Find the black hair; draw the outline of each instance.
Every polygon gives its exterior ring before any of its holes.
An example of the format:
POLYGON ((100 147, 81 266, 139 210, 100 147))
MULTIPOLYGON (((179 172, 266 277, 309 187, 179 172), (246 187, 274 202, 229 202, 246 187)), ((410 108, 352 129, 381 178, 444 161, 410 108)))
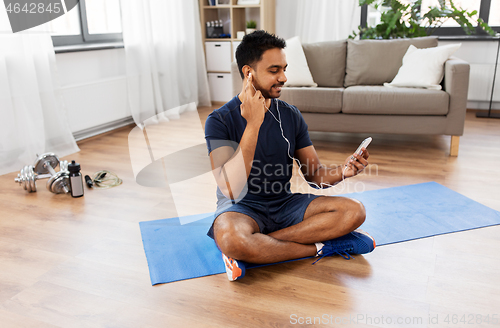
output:
POLYGON ((241 77, 241 78, 245 78, 241 68, 246 65, 252 66, 252 65, 261 60, 263 53, 267 50, 275 48, 283 49, 287 46, 285 40, 263 30, 259 30, 244 36, 241 42, 236 49, 236 60, 241 77))

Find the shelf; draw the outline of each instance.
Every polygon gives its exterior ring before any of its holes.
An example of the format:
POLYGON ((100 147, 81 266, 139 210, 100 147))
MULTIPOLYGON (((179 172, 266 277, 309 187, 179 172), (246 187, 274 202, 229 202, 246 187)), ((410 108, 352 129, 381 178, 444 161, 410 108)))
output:
MULTIPOLYGON (((219 66, 213 66, 214 62, 221 61, 228 64, 235 60, 234 55, 237 44, 243 40, 236 38, 237 32, 246 30, 246 22, 253 19, 257 24, 257 28, 268 31, 270 33, 275 33, 275 0, 260 0, 260 4, 237 4, 238 0, 223 1, 230 3, 213 6, 208 5, 207 0, 199 0, 200 16, 202 39, 205 50, 208 73, 226 74, 229 73, 227 65, 219 66), (207 38, 207 28, 206 23, 212 21, 220 21, 221 19, 223 23, 223 33, 232 35, 230 38, 207 38), (224 43, 224 44, 217 45, 225 49, 229 48, 230 52, 230 56, 227 55, 227 49, 221 52, 215 51, 212 47, 217 46, 209 42, 224 43)), ((221 89, 223 86, 214 83, 211 88, 221 89)), ((211 90, 212 92, 221 90, 211 90)), ((230 100, 230 97, 224 100, 230 100)))
POLYGON ((260 8, 260 5, 233 5, 232 8, 244 8, 242 9, 247 8, 260 8))
POLYGON ((235 6, 228 5, 224 5, 212 6, 207 5, 203 6, 203 9, 229 9, 235 6))
POLYGON ((471 36, 439 36, 438 39, 444 41, 498 41, 500 37, 496 36, 473 35, 471 36))
POLYGON ((234 39, 230 38, 205 38, 205 41, 208 42, 216 42, 227 41, 231 41, 234 39))
POLYGON ((260 5, 224 5, 212 6, 207 5, 203 6, 203 9, 222 9, 235 8, 239 8, 243 9, 248 8, 260 8, 260 5))
POLYGON ((241 42, 242 40, 243 39, 229 38, 205 38, 205 40, 203 41, 210 42, 221 42, 225 41, 230 42, 241 42))

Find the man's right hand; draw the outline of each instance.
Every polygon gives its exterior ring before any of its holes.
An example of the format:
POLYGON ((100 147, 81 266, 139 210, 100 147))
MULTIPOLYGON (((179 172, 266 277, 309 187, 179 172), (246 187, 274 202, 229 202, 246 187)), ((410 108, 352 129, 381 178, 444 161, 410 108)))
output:
POLYGON ((244 82, 241 100, 242 100, 241 109, 241 116, 247 120, 247 126, 251 126, 259 128, 264 120, 265 110, 265 99, 259 89, 255 92, 253 85, 253 77, 251 73, 248 78, 243 80, 244 82))
POLYGON ((213 173, 221 191, 226 197, 234 200, 244 196, 243 192, 247 186, 247 181, 251 171, 258 139, 259 131, 264 120, 265 112, 265 99, 259 90, 255 91, 252 82, 254 78, 250 75, 249 79, 245 79, 242 91, 238 96, 242 103, 240 107, 242 117, 248 122, 240 140, 238 149, 235 152, 233 147, 221 147, 214 150, 210 153, 212 164, 213 173))

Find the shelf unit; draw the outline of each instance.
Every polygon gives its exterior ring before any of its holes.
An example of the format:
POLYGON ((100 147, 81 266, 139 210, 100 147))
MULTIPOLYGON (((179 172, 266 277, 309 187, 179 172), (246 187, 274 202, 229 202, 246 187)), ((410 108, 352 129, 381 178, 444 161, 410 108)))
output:
POLYGON ((209 81, 213 102, 225 102, 231 99, 230 66, 231 62, 235 60, 234 55, 237 46, 241 40, 236 38, 237 32, 246 30, 246 21, 253 20, 257 22, 257 29, 263 29, 270 33, 275 33, 275 0, 260 0, 259 4, 238 5, 238 0, 217 0, 218 3, 227 2, 227 4, 221 4, 213 6, 209 5, 207 0, 199 0, 200 15, 202 38, 205 51, 209 81), (206 23, 212 21, 223 20, 223 33, 230 34, 231 38, 207 38, 206 23))
POLYGON ((208 0, 199 0, 200 6, 200 14, 202 34, 203 41, 239 41, 236 37, 236 31, 246 31, 246 20, 255 20, 257 23, 257 29, 263 29, 271 33, 275 33, 275 0, 260 0, 260 4, 252 5, 238 5, 238 0, 229 0, 230 4, 225 4, 213 6, 208 5, 208 0), (231 38, 206 38, 206 22, 211 21, 218 20, 222 18, 224 25, 224 33, 231 34, 231 38))

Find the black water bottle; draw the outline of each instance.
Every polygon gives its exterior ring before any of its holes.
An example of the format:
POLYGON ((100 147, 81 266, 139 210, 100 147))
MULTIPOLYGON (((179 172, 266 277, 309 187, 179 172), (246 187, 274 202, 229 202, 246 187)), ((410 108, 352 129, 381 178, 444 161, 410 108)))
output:
POLYGON ((79 197, 83 196, 84 192, 82 176, 80 172, 80 164, 75 162, 73 159, 72 161, 68 166, 69 176, 70 180, 71 194, 72 197, 79 197))

